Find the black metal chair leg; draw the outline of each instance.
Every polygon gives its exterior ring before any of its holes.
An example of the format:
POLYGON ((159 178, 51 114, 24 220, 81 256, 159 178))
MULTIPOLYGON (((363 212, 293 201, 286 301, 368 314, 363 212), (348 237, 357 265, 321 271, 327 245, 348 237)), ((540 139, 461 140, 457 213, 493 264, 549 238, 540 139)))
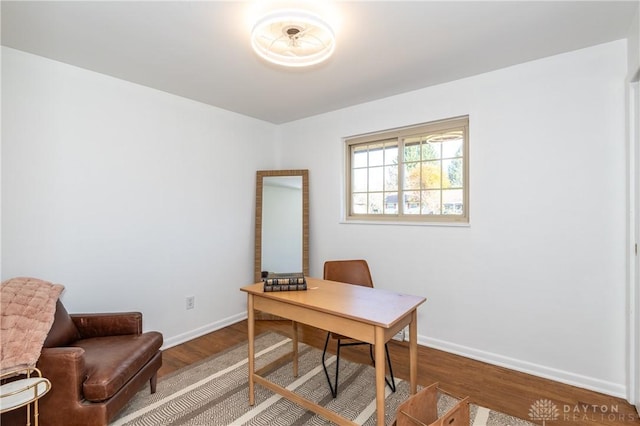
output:
POLYGON ((386 358, 389 369, 391 381, 391 384, 387 379, 385 375, 385 381, 390 388, 391 388, 392 392, 396 392, 396 386, 394 376, 393 374, 391 361, 388 346, 389 345, 385 344, 386 358))
MULTIPOLYGON (((343 345, 340 343, 340 339, 337 339, 336 364, 335 379, 333 385, 326 365, 326 354, 331 334, 328 332, 325 343, 322 358, 323 369, 333 398, 337 398, 338 388, 338 379, 340 355, 341 346, 347 346, 367 344, 363 342, 353 343, 347 343, 343 345)), ((385 382, 394 393, 396 389, 395 379, 393 374, 391 361, 388 346, 389 345, 385 344, 386 357, 390 375, 390 380, 385 376, 385 382)), ((375 359, 373 353, 373 345, 369 345, 370 352, 370 356, 374 366, 375 366, 375 359)))
MULTIPOLYGON (((389 369, 390 375, 390 381, 385 375, 385 381, 392 391, 392 392, 396 392, 396 386, 394 377, 392 367, 390 356, 387 343, 386 345, 385 343, 386 358, 389 369)), ((370 352, 370 356, 375 368, 375 359, 373 353, 373 345, 369 345, 370 352)))
POLYGON ((335 382, 335 386, 332 385, 331 381, 325 362, 325 358, 328 345, 330 338, 330 333, 328 333, 325 343, 322 358, 322 362, 325 375, 333 398, 336 398, 337 394, 338 375, 339 367, 339 359, 340 345, 338 339, 336 366, 335 382))

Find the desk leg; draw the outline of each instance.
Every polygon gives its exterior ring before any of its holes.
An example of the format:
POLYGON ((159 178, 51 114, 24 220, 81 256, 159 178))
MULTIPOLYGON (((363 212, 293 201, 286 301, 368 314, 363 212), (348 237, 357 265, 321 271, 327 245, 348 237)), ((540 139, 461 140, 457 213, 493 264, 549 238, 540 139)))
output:
POLYGON ((417 312, 418 311, 414 310, 411 315, 411 321, 409 327, 409 350, 410 372, 410 394, 414 395, 417 391, 417 351, 418 347, 417 342, 417 312))
POLYGON ((247 308, 248 316, 248 373, 249 395, 249 405, 253 406, 255 402, 254 387, 255 359, 255 348, 254 344, 255 330, 254 301, 252 294, 248 294, 247 308))
POLYGON ((293 376, 298 378, 298 324, 296 321, 292 321, 292 342, 293 346, 292 350, 293 364, 293 376))
POLYGON ((385 369, 386 363, 385 356, 385 352, 384 329, 381 327, 375 327, 375 363, 376 385, 376 400, 377 422, 377 426, 385 425, 385 369))

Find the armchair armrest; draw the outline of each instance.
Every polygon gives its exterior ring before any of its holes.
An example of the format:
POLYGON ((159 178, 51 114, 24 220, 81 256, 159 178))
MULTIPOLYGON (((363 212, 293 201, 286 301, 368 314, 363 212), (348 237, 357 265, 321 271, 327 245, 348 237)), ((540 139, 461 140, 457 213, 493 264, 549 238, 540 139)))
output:
POLYGON ((132 334, 142 334, 142 314, 139 312, 122 312, 120 313, 77 314, 70 315, 82 338, 109 336, 132 334))
POLYGON ((39 359, 37 365, 43 376, 49 380, 55 388, 55 393, 48 397, 61 401, 80 401, 82 398, 82 384, 85 379, 86 373, 84 354, 84 349, 77 347, 60 347, 56 348, 43 348, 39 359))

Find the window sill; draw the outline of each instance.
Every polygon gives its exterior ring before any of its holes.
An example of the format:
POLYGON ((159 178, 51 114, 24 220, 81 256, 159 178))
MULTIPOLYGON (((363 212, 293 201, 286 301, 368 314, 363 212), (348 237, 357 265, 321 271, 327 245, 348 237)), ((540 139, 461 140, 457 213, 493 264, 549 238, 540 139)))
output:
POLYGON ((438 227, 458 227, 467 228, 471 226, 470 222, 431 222, 409 221, 404 221, 382 220, 378 221, 372 220, 349 220, 341 219, 339 224, 352 225, 383 225, 406 226, 415 226, 438 227))

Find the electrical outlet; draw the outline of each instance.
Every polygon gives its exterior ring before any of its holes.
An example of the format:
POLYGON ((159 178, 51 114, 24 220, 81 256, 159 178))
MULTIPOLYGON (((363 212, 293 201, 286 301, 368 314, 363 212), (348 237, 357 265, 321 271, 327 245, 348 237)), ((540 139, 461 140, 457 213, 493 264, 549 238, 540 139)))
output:
POLYGON ((195 305, 195 296, 189 296, 187 297, 186 298, 186 308, 187 310, 194 309, 195 305))

